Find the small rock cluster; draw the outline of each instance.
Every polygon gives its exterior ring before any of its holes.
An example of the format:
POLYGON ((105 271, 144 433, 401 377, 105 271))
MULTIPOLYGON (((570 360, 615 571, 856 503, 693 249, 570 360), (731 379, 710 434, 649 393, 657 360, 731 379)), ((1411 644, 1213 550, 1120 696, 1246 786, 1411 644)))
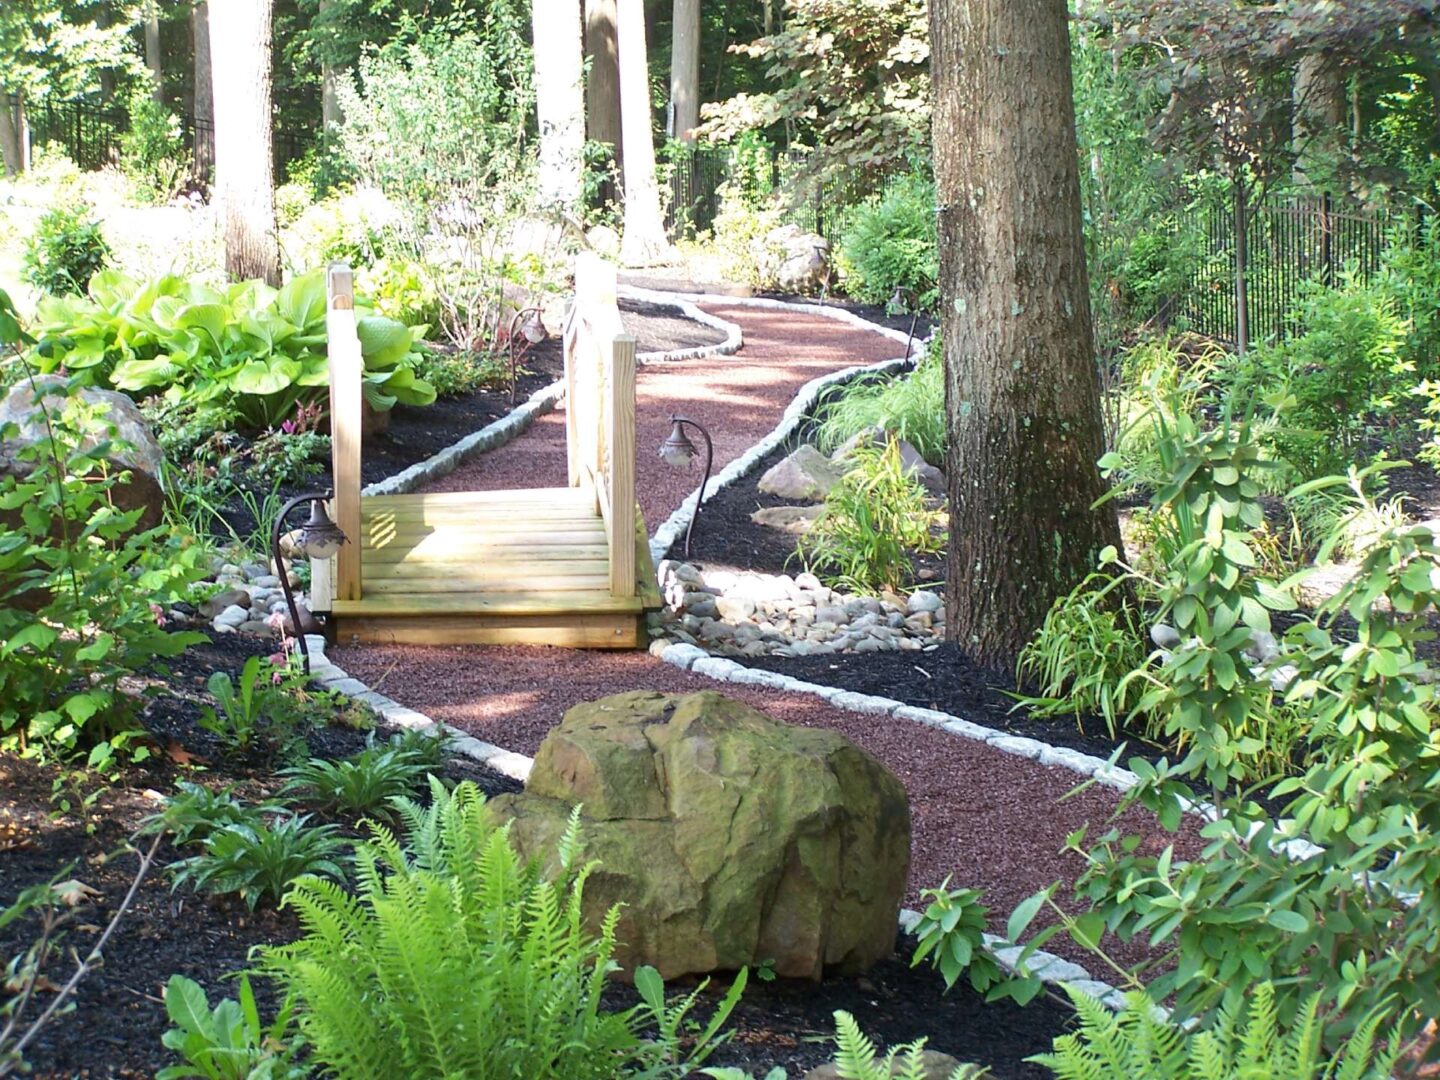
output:
MULTIPOLYGON (((222 634, 239 633, 267 636, 276 634, 281 619, 288 623, 288 614, 280 579, 269 566, 253 562, 235 563, 218 556, 211 562, 219 591, 199 606, 197 614, 210 622, 214 632, 222 634)), ((293 569, 287 572, 292 589, 298 589, 301 580, 293 569)), ((302 607, 302 625, 305 621, 305 612, 302 607)), ((301 597, 297 590, 297 603, 301 597)))
POLYGON ((664 559, 657 570, 668 608, 657 619, 656 629, 661 636, 702 647, 715 654, 734 656, 800 656, 846 652, 860 653, 933 648, 944 636, 945 615, 941 596, 932 590, 919 590, 906 597, 889 592, 876 597, 843 594, 826 587, 814 574, 802 573, 796 576, 701 570, 687 563, 664 559))

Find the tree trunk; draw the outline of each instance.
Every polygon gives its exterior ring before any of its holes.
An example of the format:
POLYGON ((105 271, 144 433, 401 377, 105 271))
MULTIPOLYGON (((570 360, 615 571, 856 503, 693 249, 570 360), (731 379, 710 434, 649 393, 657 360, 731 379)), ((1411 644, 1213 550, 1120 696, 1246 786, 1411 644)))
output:
POLYGON ((701 22, 700 15, 700 0, 673 0, 673 11, 669 133, 671 137, 688 142, 694 141, 694 129, 699 125, 700 64, 699 55, 701 22))
POLYGON ((152 3, 147 7, 144 23, 144 43, 145 61, 150 77, 152 99, 158 103, 164 103, 163 63, 161 41, 161 31, 158 7, 152 3))
POLYGON ((1292 151, 1295 156, 1294 179, 1297 184, 1309 186, 1315 181, 1324 182, 1332 171, 1342 150, 1347 124, 1345 82, 1339 60, 1331 54, 1322 51, 1303 54, 1297 64, 1292 92, 1292 151))
POLYGON ((225 0, 209 12, 212 38, 225 44, 212 53, 217 182, 223 210, 227 273, 232 280, 259 278, 278 286, 280 277, 279 255, 275 231, 273 156, 271 133, 272 79, 271 68, 271 21, 273 0, 225 0))
POLYGON ((617 0, 585 0, 585 53, 591 63, 586 88, 587 139, 612 146, 617 166, 623 167, 623 157, 618 56, 617 0))
POLYGON ((585 98, 583 82, 583 32, 580 8, 576 0, 533 0, 532 17, 534 40, 545 44, 534 51, 536 107, 540 141, 540 205, 571 214, 578 208, 582 194, 583 152, 585 137, 585 98))
POLYGON ((200 1, 191 10, 191 30, 194 65, 194 80, 192 112, 196 122, 195 142, 193 147, 195 177, 202 182, 209 182, 214 165, 214 102, 208 3, 200 1))
MULTIPOLYGON (((322 111, 323 132, 332 133, 343 124, 343 115, 340 105, 338 91, 339 72, 328 59, 322 59, 321 65, 322 111)), ((319 10, 322 17, 330 6, 330 0, 320 0, 319 10)))
POLYGON ((643 0, 618 0, 617 13, 622 130, 624 154, 624 212, 621 260, 632 266, 654 265, 666 261, 670 252, 659 201, 651 120, 643 0))
POLYGON ((17 94, 13 97, 0 93, 0 154, 6 175, 15 176, 24 171, 24 152, 21 136, 22 126, 19 119, 22 98, 17 94))
POLYGON ((1067 593, 1093 569, 1102 548, 1121 543, 1113 507, 1092 508, 1105 489, 1096 463, 1103 450, 1103 430, 1082 232, 1066 0, 931 0, 930 16, 934 94, 933 135, 939 214, 941 304, 945 360, 950 538, 947 596, 949 637, 983 667, 1010 667, 1057 597, 1067 593))

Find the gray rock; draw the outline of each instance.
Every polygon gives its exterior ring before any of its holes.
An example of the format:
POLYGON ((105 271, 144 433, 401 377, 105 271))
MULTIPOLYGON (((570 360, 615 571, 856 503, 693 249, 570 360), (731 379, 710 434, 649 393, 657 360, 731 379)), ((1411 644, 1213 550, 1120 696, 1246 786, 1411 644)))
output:
POLYGON ((824 606, 816 609, 815 616, 815 624, 829 624, 835 626, 840 626, 848 624, 850 620, 850 615, 844 608, 833 606, 824 606))
POLYGON ((822 501, 843 475, 843 471, 812 446, 806 444, 768 470, 761 478, 757 486, 761 492, 782 498, 813 502, 822 501))
POLYGON ((933 614, 942 610, 943 606, 943 600, 938 593, 933 590, 920 590, 911 594, 907 602, 907 610, 911 615, 926 614, 933 614))
POLYGON ((1261 663, 1267 662, 1279 654, 1278 644, 1273 634, 1264 630, 1251 630, 1249 643, 1244 652, 1253 659, 1261 663))
POLYGON ((252 579, 252 584, 258 587, 268 589, 279 589, 281 585, 279 577, 273 574, 265 574, 252 579))
POLYGON ((686 595, 683 601, 683 609, 687 614, 700 618, 717 618, 719 613, 715 598, 711 594, 693 593, 686 595), (695 598, 692 604, 691 597, 695 598))
POLYGON ((714 620, 705 620, 700 627, 699 636, 702 640, 719 642, 734 639, 735 629, 727 623, 714 620))
POLYGON ((249 620, 249 614, 248 609, 237 604, 233 604, 225 608, 213 618, 214 624, 217 629, 222 626, 234 629, 249 620))
POLYGON ((241 570, 245 577, 252 583, 258 583, 257 579, 269 576, 269 572, 267 567, 258 563, 250 562, 242 565, 241 570))
POLYGON ((807 572, 803 572, 794 578, 796 589, 803 591, 816 591, 825 587, 815 574, 807 572))
POLYGON ((747 619, 757 611, 755 602, 744 597, 726 596, 721 598, 715 603, 721 618, 732 623, 747 619))
POLYGON ((252 605, 252 599, 248 591, 242 588, 233 588, 224 590, 199 605, 199 613, 206 618, 213 619, 226 609, 233 606, 248 610, 252 605))
POLYGON ((257 636, 267 636, 274 633, 274 629, 266 620, 252 619, 239 625, 238 631, 242 633, 257 636))
POLYGON ((911 616, 904 621, 904 625, 912 632, 926 634, 930 632, 932 624, 932 618, 929 613, 924 612, 911 616))
POLYGON ((809 532, 823 513, 823 507, 819 505, 809 506, 786 506, 763 508, 751 513, 751 519, 755 524, 776 528, 793 535, 803 535, 809 532))

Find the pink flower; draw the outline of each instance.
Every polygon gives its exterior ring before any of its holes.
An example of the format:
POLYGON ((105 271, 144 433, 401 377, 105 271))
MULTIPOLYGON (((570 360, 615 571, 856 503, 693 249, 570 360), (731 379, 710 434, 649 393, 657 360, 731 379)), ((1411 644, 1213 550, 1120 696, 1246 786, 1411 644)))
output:
POLYGON ((164 627, 169 623, 164 609, 161 605, 151 602, 149 606, 152 615, 158 627, 164 627))

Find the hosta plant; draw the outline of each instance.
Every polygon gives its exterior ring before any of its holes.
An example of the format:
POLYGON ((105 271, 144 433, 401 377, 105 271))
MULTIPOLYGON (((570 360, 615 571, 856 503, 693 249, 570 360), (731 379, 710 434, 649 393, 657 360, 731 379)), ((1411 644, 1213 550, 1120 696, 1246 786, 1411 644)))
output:
MULTIPOLYGON (((253 429, 277 426, 304 404, 324 401, 328 384, 325 277, 319 270, 292 279, 278 291, 259 281, 238 282, 218 289, 173 275, 143 282, 109 269, 92 277, 85 297, 42 298, 38 309, 33 362, 44 371, 67 370, 87 383, 143 396, 160 394, 198 406, 233 410, 253 429)), ((434 389, 414 374, 419 347, 415 330, 394 320, 362 313, 356 324, 364 360, 364 395, 371 407, 384 411, 397 403, 424 405, 434 401, 434 389)))
POLYGON ((394 798, 411 794, 422 783, 428 764, 398 745, 372 743, 361 752, 345 760, 332 761, 316 758, 285 770, 282 774, 290 778, 284 790, 307 803, 331 810, 389 818, 394 798))
POLYGON ((296 1048, 290 1035, 291 1009, 288 1002, 273 1022, 264 1025, 248 975, 241 974, 238 999, 222 999, 212 1010, 203 988, 193 980, 179 975, 172 976, 165 989, 164 1004, 172 1026, 162 1037, 163 1044, 182 1058, 184 1062, 158 1071, 155 1080, 300 1080, 309 1073, 296 1063, 296 1048))
POLYGON ((189 881, 196 888, 219 894, 237 893, 251 910, 262 900, 279 901, 291 887, 305 880, 343 881, 346 875, 339 861, 347 843, 332 825, 310 826, 308 816, 287 815, 270 822, 259 820, 230 825, 211 832, 205 839, 202 852, 173 864, 175 888, 189 881))

